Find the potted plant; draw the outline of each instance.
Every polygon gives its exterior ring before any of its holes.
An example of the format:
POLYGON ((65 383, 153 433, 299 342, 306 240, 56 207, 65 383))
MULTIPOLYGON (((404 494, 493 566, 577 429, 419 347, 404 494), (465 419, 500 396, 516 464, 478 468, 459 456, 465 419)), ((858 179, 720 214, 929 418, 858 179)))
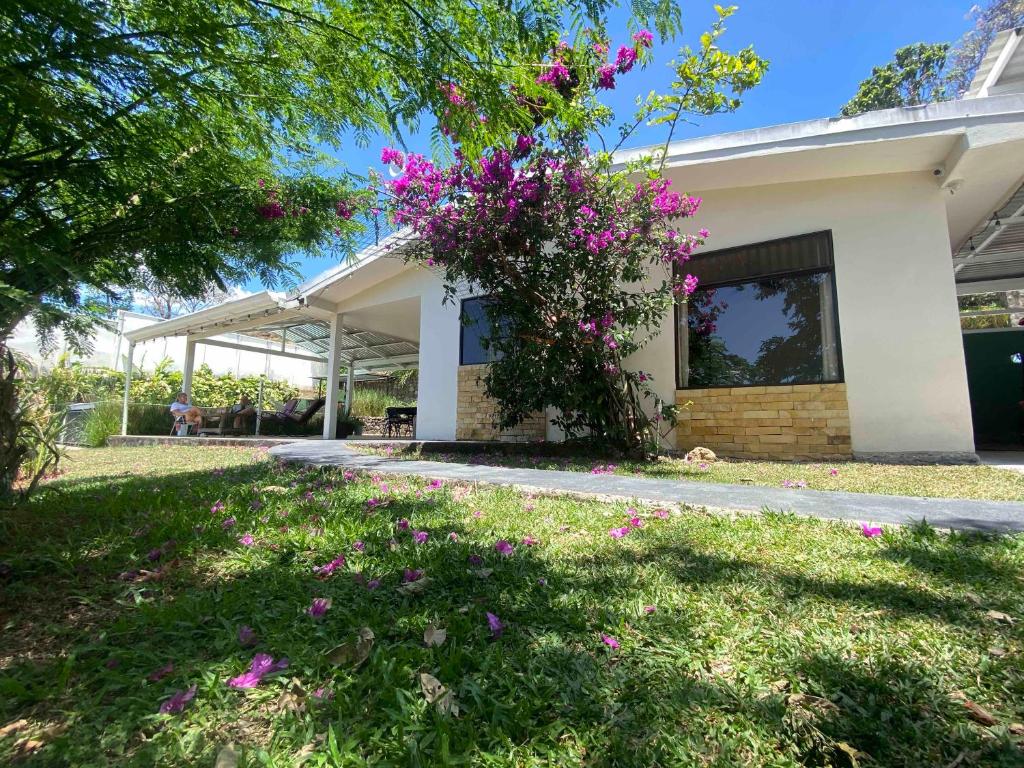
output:
POLYGON ((361 419, 350 414, 340 414, 338 418, 336 433, 337 439, 344 439, 355 433, 360 433, 365 423, 361 419))

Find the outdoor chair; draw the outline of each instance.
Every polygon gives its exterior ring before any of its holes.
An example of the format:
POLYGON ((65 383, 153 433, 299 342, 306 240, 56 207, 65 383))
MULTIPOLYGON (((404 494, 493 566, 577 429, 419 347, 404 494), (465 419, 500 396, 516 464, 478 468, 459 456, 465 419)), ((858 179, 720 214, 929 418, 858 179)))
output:
POLYGON ((385 409, 386 416, 383 431, 383 437, 390 438, 401 437, 404 430, 408 430, 409 437, 415 436, 415 423, 417 412, 417 407, 390 407, 385 409))
POLYGON ((289 400, 281 411, 266 413, 262 414, 262 420, 267 422, 303 426, 325 405, 325 398, 318 398, 310 403, 304 411, 296 414, 297 399, 289 400))
MULTIPOLYGON (((180 436, 178 430, 181 425, 186 423, 184 416, 178 416, 173 419, 170 432, 170 436, 180 436)), ((188 423, 185 436, 193 435, 194 425, 188 423)))

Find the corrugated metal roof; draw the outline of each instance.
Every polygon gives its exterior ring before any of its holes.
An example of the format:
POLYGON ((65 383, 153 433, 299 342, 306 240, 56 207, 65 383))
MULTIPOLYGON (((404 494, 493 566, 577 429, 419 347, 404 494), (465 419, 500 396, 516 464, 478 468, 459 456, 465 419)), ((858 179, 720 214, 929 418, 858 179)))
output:
POLYGON ((956 283, 960 284, 981 281, 1024 277, 1024 185, 1021 185, 993 215, 975 228, 970 236, 953 254, 956 283))
MULTIPOLYGON (((344 326, 342 330, 339 349, 344 363, 358 363, 364 361, 381 361, 418 355, 418 343, 379 332, 344 326)), ((284 341, 326 358, 330 348, 330 333, 327 323, 316 322, 290 323, 286 321, 279 324, 269 324, 248 334, 278 342, 284 341)))

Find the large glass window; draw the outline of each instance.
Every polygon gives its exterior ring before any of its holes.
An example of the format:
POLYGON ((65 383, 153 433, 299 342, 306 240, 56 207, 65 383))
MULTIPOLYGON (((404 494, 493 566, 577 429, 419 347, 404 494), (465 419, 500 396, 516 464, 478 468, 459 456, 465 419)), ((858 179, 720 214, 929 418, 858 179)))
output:
POLYGON ((487 297, 479 297, 469 298, 462 301, 461 314, 460 365, 470 365, 488 363, 496 359, 497 353, 488 343, 492 330, 492 324, 488 312, 488 306, 493 306, 493 302, 487 297))
POLYGON ((686 264, 684 269, 698 277, 699 286, 687 303, 676 307, 678 385, 683 388, 697 388, 835 382, 842 379, 831 235, 823 232, 700 255, 686 264))

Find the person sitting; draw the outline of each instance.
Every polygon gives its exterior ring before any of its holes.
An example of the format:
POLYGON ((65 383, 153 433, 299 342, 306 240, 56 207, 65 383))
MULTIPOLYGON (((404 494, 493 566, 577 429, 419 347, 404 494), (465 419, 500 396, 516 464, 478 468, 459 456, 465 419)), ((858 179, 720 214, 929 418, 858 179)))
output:
POLYGON ((251 401, 245 394, 241 394, 239 402, 229 408, 228 415, 234 416, 233 427, 238 430, 242 429, 245 420, 250 417, 256 415, 256 410, 252 405, 251 401))
POLYGON ((174 418, 176 423, 182 421, 186 424, 197 429, 202 426, 202 412, 196 407, 190 404, 188 395, 184 392, 179 392, 175 400, 169 407, 170 412, 174 418))

